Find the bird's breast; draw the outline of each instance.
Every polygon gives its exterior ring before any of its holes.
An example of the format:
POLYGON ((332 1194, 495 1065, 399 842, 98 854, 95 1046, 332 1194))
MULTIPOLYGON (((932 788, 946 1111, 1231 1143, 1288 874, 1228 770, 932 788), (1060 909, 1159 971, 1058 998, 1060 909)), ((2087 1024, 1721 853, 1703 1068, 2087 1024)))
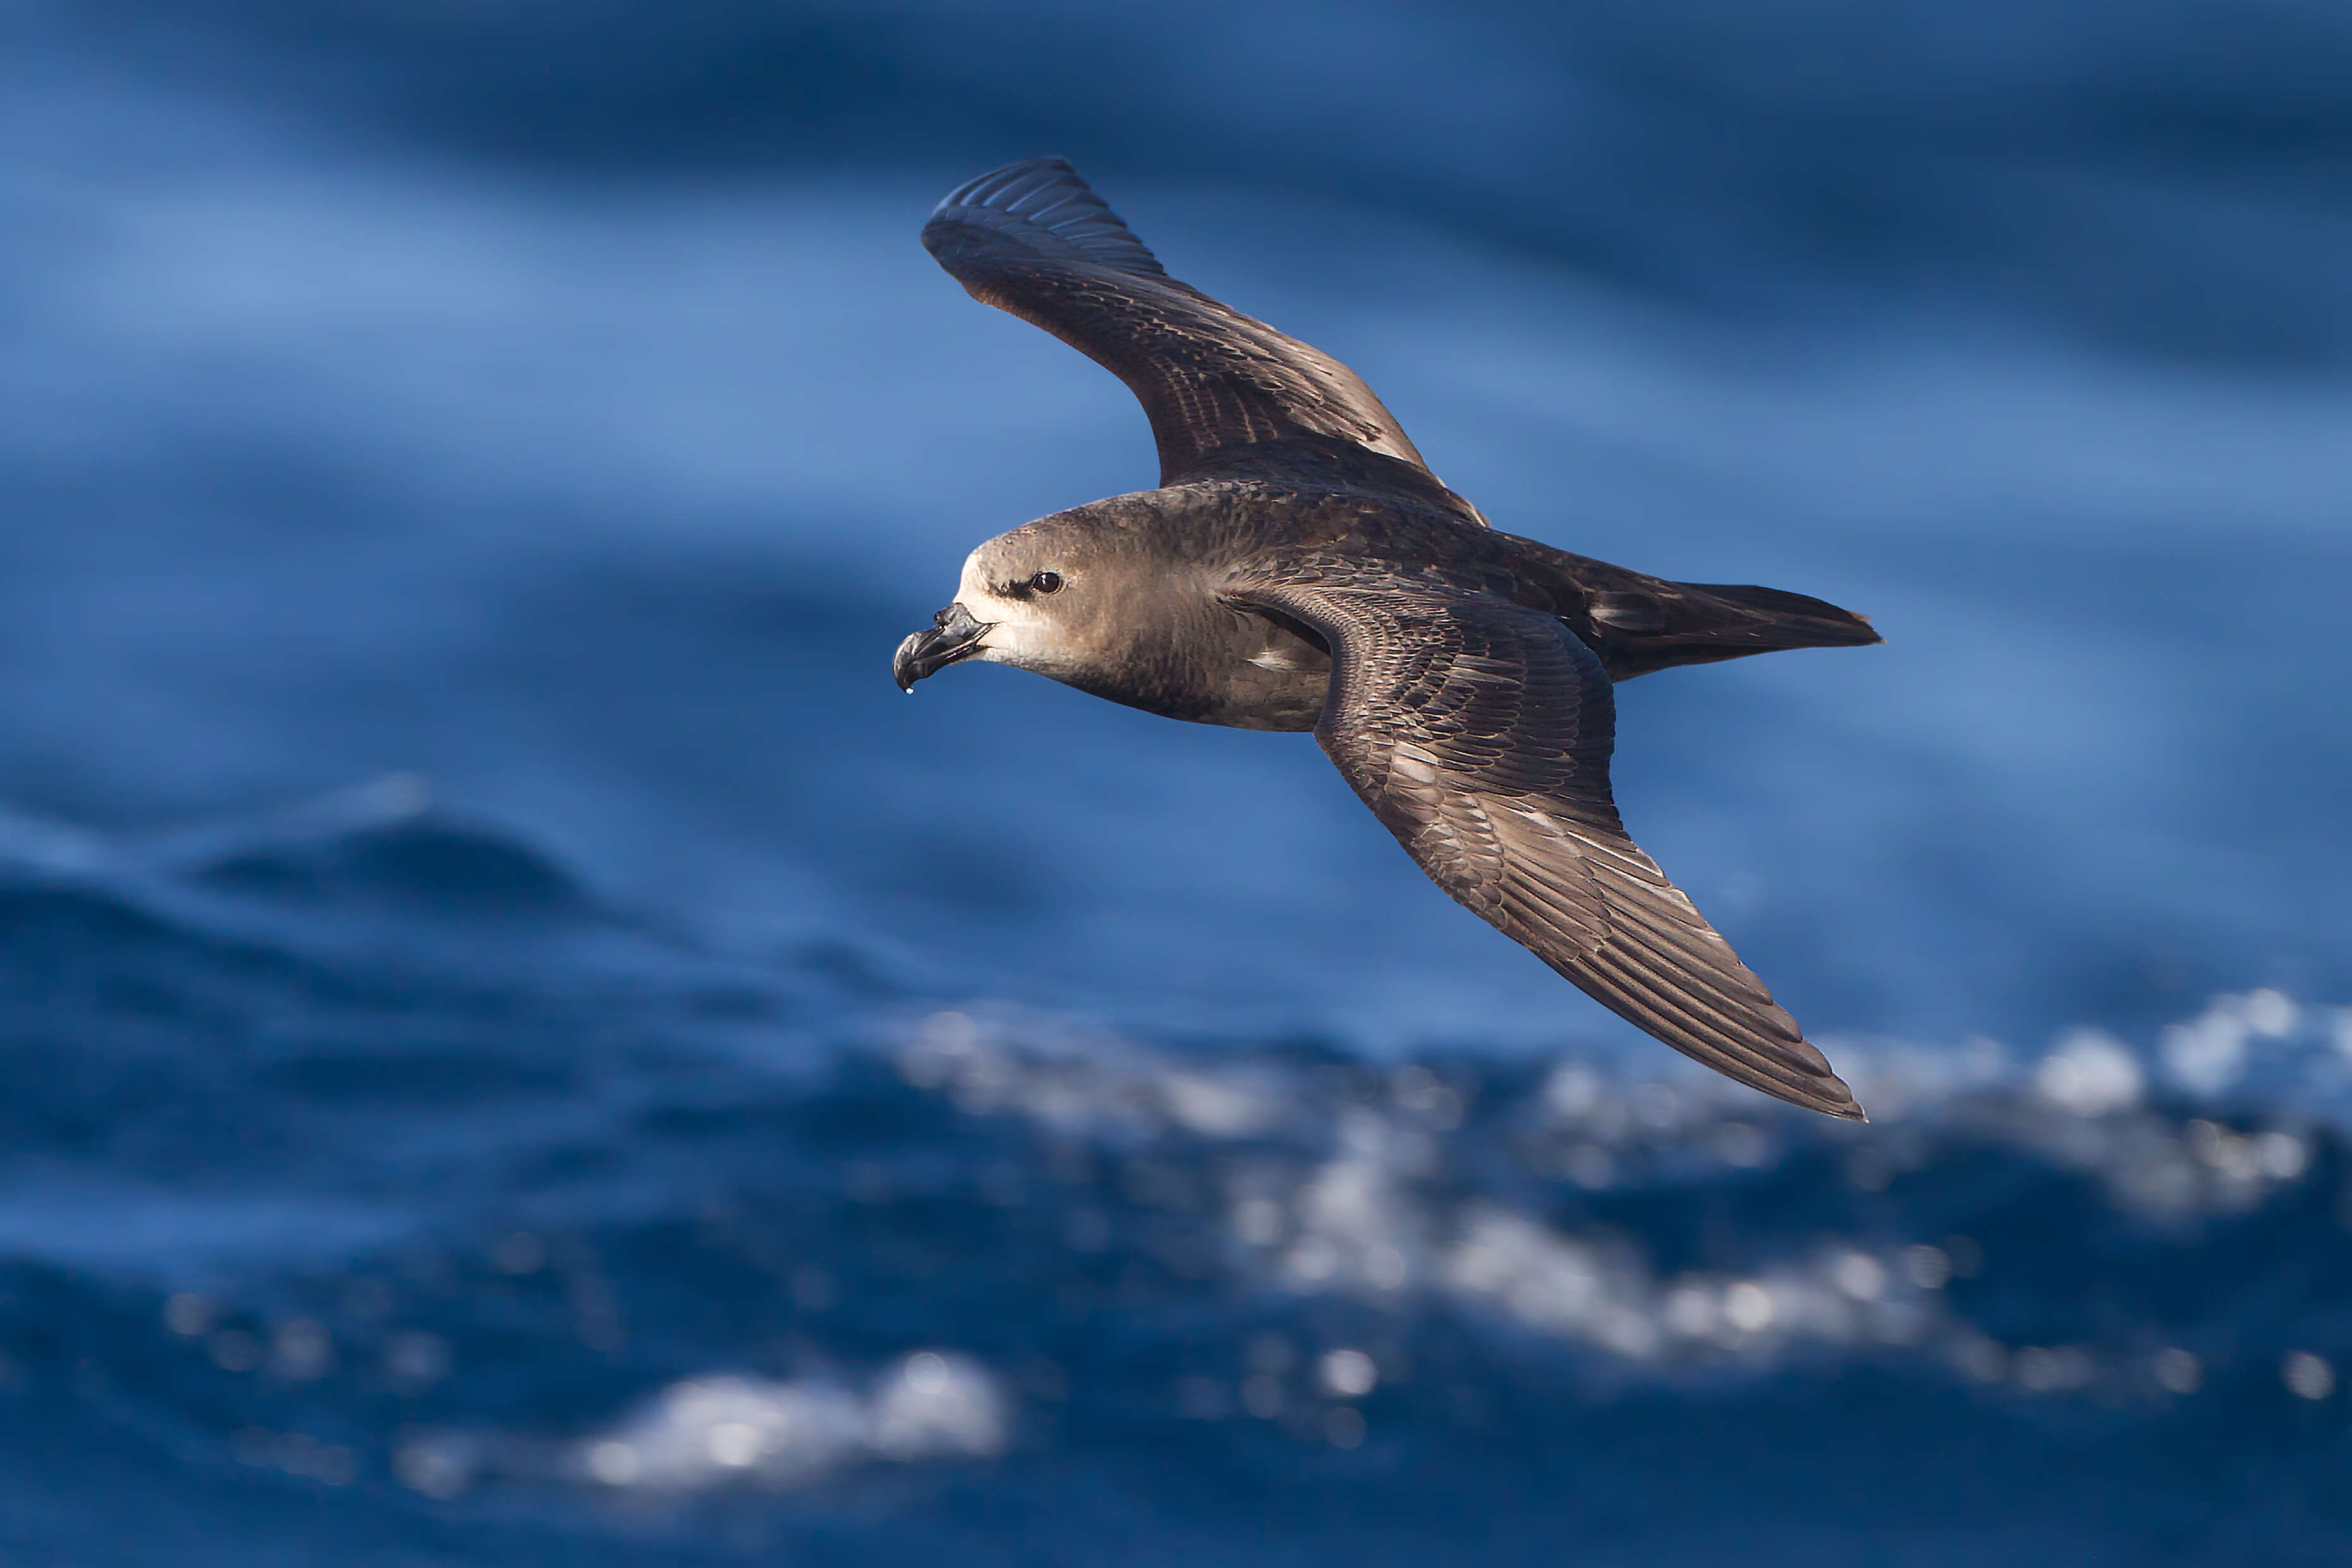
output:
POLYGON ((1321 647, 1258 616, 1218 602, 1206 617, 1137 637, 1117 662, 1059 676, 1095 695, 1172 718, 1232 727, 1281 731, 1312 731, 1321 715, 1330 672, 1330 658, 1321 647))

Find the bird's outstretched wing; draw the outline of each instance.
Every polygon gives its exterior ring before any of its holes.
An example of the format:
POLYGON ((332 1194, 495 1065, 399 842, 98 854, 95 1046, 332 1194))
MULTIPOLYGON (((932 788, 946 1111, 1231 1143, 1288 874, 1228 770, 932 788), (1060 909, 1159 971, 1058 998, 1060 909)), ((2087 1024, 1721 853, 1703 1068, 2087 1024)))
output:
POLYGON ((1164 485, 1242 474, 1258 477, 1272 449, 1292 463, 1370 458, 1372 466, 1395 468, 1389 479, 1443 490, 1396 420, 1356 374, 1333 359, 1168 277, 1159 261, 1061 158, 1039 158, 1009 165, 964 184, 938 204, 921 233, 925 247, 972 296, 1054 333, 1119 377, 1143 403, 1157 442, 1164 485))
POLYGON ((1863 1119, 1848 1087, 1691 902, 1627 836, 1612 801, 1609 776, 1614 718, 1612 684, 1595 655, 1555 617, 1481 596, 1392 583, 1342 585, 1286 581, 1233 596, 1313 632, 1331 649, 1334 670, 1317 738, 1355 790, 1439 886, 1610 1009, 1696 1061, 1775 1097, 1841 1118, 1863 1119))

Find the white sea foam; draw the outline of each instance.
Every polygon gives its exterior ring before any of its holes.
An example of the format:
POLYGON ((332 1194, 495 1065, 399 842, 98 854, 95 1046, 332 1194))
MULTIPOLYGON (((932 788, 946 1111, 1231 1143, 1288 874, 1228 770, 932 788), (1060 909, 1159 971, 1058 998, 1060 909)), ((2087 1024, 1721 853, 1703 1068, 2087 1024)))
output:
POLYGON ((689 1491, 746 1481, 774 1487, 806 1487, 849 1465, 883 1460, 903 1463, 999 1455, 1010 1440, 1010 1407, 998 1379, 977 1360, 956 1353, 925 1350, 903 1357, 861 1393, 841 1382, 818 1378, 775 1381, 738 1375, 717 1375, 673 1383, 644 1408, 617 1426, 581 1440, 572 1451, 574 1472, 607 1488, 652 1491, 689 1491))
POLYGON ((1658 1077, 1633 1080, 1613 1064, 1564 1062, 1494 1121, 1463 1131, 1476 1089, 1447 1081, 1464 1063, 1412 1064, 1387 1074, 1354 1070, 1371 1095, 1330 1093, 1329 1068, 1182 1059, 1102 1031, 985 1007, 933 1015, 908 1034, 896 1059, 907 1081, 975 1115, 1024 1116, 1061 1137, 1091 1137, 1128 1150, 1165 1139, 1199 1141, 1222 1186, 1222 1226, 1239 1275, 1273 1292, 1450 1304, 1626 1367, 1756 1369, 1827 1354, 1924 1354, 1965 1375, 2048 1394, 2104 1383, 2149 1384, 2150 1367, 2076 1346, 2000 1346, 1950 1308, 1946 1286, 1973 1267, 1972 1243, 1823 1234, 1745 1271, 1660 1272, 1611 1228, 1563 1225, 1474 1176, 1479 1154, 1502 1140, 1518 1164, 1596 1191, 1770 1169, 1799 1146, 1838 1151, 1852 1186, 1873 1191, 1932 1165, 1953 1144, 2001 1146, 2095 1178, 2117 1209, 2155 1224, 2242 1211, 2307 1176, 2315 1128, 2352 1126, 2338 1012, 2258 990, 2221 996, 2146 1047, 2089 1027, 2067 1030, 2036 1055, 1977 1038, 1949 1048, 1885 1041, 1831 1046, 1874 1112, 1869 1127, 1822 1124, 1684 1063, 1660 1062, 1658 1077))

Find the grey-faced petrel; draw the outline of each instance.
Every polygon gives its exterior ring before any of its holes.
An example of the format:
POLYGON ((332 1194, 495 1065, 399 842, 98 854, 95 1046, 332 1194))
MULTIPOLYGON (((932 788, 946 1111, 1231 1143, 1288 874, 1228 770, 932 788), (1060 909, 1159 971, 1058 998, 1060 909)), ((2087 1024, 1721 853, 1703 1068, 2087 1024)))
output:
POLYGON ((901 689, 965 659, 1004 663, 1163 716, 1244 728, 1311 732, 1357 793, 1440 887, 1603 1005, 1696 1061, 1768 1094, 1843 1119, 1864 1118, 1847 1086, 1722 937, 1625 832, 1611 797, 1615 683, 1660 669, 1799 647, 1877 643, 1866 620, 1821 601, 1766 588, 1667 581, 1501 532, 1435 477, 1391 413, 1341 363, 1178 281, 1060 158, 1011 164, 965 184, 938 204, 921 233, 925 247, 975 298, 1044 328, 1120 377, 1145 406, 1161 462, 1160 487, 1098 501, 1033 521, 981 545, 965 562, 955 601, 897 649, 892 672, 901 689))

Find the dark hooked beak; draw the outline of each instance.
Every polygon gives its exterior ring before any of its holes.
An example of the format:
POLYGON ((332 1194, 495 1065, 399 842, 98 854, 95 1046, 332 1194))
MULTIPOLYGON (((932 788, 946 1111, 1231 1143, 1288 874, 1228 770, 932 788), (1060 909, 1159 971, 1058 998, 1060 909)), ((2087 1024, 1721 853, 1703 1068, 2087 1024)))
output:
POLYGON ((937 612, 932 628, 909 635, 898 645, 892 661, 892 676, 900 689, 910 694, 915 683, 980 651, 982 638, 995 624, 976 622, 960 601, 937 612))

